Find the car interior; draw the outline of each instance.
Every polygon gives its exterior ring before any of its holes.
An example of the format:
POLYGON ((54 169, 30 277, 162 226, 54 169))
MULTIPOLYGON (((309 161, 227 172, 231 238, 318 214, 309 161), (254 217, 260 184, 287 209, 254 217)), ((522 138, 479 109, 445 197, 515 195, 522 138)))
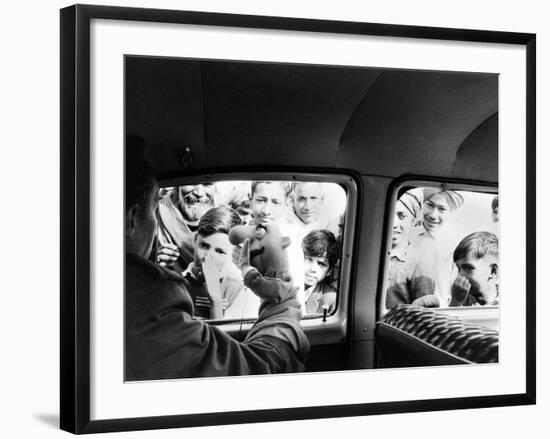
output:
MULTIPOLYGON (((149 146, 161 188, 172 188, 188 184, 267 181, 318 182, 333 190, 330 215, 341 218, 340 260, 337 269, 337 303, 329 314, 304 316, 301 323, 312 347, 306 368, 307 372, 393 367, 466 364, 498 361, 499 305, 423 308, 409 304, 386 310, 385 302, 395 205, 402 193, 412 188, 440 188, 458 191, 470 207, 457 215, 462 235, 481 228, 493 227, 488 206, 498 193, 498 75, 486 73, 408 70, 367 67, 131 56, 125 56, 125 132, 142 137, 149 146)), ((243 317, 211 321, 239 340, 243 340, 255 319, 243 317)))

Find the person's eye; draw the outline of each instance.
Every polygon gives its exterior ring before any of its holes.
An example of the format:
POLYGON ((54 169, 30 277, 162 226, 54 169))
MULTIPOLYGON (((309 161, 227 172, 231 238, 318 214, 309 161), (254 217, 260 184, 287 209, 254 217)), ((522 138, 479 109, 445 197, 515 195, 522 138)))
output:
POLYGON ((207 250, 210 248, 209 244, 205 243, 200 243, 199 247, 202 249, 207 250))
POLYGON ((324 262, 320 261, 319 260, 318 265, 323 268, 328 268, 328 264, 324 262))
POLYGON ((222 255, 226 255, 227 254, 223 249, 217 248, 216 247, 215 252, 222 255))
POLYGON ((406 216, 402 213, 398 213, 397 216, 400 220, 403 220, 405 217, 406 216))
POLYGON ((272 203, 276 205, 278 205, 282 203, 278 200, 274 199, 273 201, 272 199, 272 203))

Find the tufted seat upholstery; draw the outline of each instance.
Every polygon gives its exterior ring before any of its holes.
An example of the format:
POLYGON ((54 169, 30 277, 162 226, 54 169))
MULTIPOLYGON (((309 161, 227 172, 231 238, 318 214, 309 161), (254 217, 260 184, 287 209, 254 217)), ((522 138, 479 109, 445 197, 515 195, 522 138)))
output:
POLYGON ((499 343, 498 332, 473 323, 468 322, 456 317, 440 313, 433 309, 425 308, 414 305, 399 305, 388 312, 376 326, 376 342, 379 355, 379 367, 400 367, 481 363, 498 363, 498 347, 499 343))

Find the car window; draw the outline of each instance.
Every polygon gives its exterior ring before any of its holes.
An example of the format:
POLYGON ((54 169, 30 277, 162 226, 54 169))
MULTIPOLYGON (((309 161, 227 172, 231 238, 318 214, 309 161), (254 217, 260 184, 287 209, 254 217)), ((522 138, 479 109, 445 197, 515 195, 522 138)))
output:
MULTIPOLYGON (((234 227, 242 225, 277 225, 283 236, 291 238, 287 249, 289 273, 301 305, 304 319, 321 319, 334 313, 338 307, 340 291, 340 260, 347 207, 347 191, 341 184, 320 179, 299 181, 295 177, 292 181, 280 180, 222 180, 208 183, 186 180, 185 184, 163 186, 159 190, 160 199, 157 216, 158 228, 153 258, 155 262, 182 275, 193 301, 195 318, 211 320, 252 320, 258 316, 259 298, 244 284, 241 270, 235 265, 233 256, 236 246, 230 240, 229 233, 234 227), (222 297, 222 309, 212 306, 213 297, 222 297)), ((268 277, 273 273, 264 272, 268 277)))
POLYGON ((498 195, 490 190, 465 190, 459 187, 450 189, 447 185, 430 186, 403 186, 396 194, 390 228, 381 308, 384 312, 403 303, 411 303, 426 307, 441 308, 453 308, 498 306, 500 298, 499 283, 499 252, 498 195))

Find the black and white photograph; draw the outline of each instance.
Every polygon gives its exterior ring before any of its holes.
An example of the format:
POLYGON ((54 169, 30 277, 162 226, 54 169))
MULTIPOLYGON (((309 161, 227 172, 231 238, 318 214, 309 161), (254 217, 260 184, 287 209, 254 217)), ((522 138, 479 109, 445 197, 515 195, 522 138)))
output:
POLYGON ((423 25, 423 20, 338 19, 338 14, 250 15, 229 4, 222 10, 70 5, 60 10, 60 310, 60 429, 77 434, 179 428, 274 424, 319 420, 342 426, 363 415, 385 427, 406 418, 413 425, 430 411, 440 433, 456 409, 477 417, 476 411, 536 404, 536 267, 536 35, 527 29, 486 26, 423 25))
POLYGON ((132 56, 125 56, 125 219, 126 253, 125 276, 125 377, 127 381, 399 367, 498 363, 499 315, 498 74, 430 71, 132 56), (375 194, 388 194, 388 203, 376 202, 375 194), (367 335, 350 341, 350 335, 362 331, 367 335))

